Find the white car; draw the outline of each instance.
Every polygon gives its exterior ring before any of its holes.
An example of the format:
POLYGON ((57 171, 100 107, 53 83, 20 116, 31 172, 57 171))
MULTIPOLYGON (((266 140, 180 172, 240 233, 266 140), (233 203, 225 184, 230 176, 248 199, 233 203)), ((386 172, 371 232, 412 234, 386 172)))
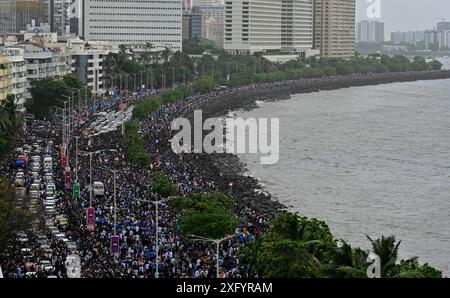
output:
POLYGON ((105 191, 103 182, 95 181, 93 184, 93 192, 95 196, 104 196, 105 191))
POLYGON ((46 167, 52 167, 53 163, 53 161, 52 157, 48 156, 47 156, 44 158, 44 162, 43 162, 46 167))
POLYGON ((46 205, 45 208, 46 213, 50 213, 50 214, 55 212, 55 210, 53 206, 46 205))
POLYGON ((46 186, 46 191, 50 191, 54 192, 56 191, 56 187, 54 183, 48 183, 46 186))
POLYGON ((30 193, 30 198, 35 199, 36 199, 40 198, 40 194, 39 191, 35 190, 31 190, 30 193))
POLYGON ((45 207, 50 206, 54 208, 55 206, 55 201, 52 197, 52 199, 49 199, 45 200, 44 205, 45 207))
POLYGON ((34 190, 39 191, 40 189, 40 184, 38 183, 32 183, 30 187, 30 190, 34 190))
POLYGON ((54 269, 54 268, 51 263, 50 261, 46 260, 41 260, 40 263, 45 271, 53 271, 54 269))

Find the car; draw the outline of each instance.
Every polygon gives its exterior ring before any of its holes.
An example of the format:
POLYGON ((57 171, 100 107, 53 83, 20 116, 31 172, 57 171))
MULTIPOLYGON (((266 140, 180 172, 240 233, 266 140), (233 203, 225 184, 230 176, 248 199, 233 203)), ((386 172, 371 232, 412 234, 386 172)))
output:
POLYGON ((50 261, 46 260, 41 260, 40 263, 41 267, 42 266, 44 270, 48 272, 49 271, 53 271, 54 269, 54 267, 52 265, 50 261))
POLYGON ((14 183, 15 187, 23 187, 25 185, 25 181, 23 179, 19 178, 17 179, 15 179, 14 183))
POLYGON ((37 172, 32 172, 31 175, 32 178, 36 178, 39 177, 39 173, 37 172))
POLYGON ((64 233, 60 232, 54 236, 59 239, 61 238, 65 238, 66 237, 64 233))
POLYGON ((24 243, 29 241, 29 239, 25 236, 21 236, 19 237, 18 237, 17 241, 24 243))
POLYGON ((68 250, 73 253, 77 251, 77 247, 75 243, 73 242, 67 242, 66 245, 68 250))
POLYGON ((46 213, 50 213, 51 214, 55 212, 55 210, 53 206, 47 206, 49 205, 45 206, 45 211, 46 213))
POLYGON ((37 274, 37 272, 33 272, 35 271, 31 272, 26 272, 25 274, 26 278, 34 278, 37 274))
POLYGON ((40 184, 38 183, 32 183, 30 187, 30 190, 40 190, 40 184))
POLYGON ((52 166, 53 164, 53 160, 51 156, 47 156, 45 157, 44 158, 44 162, 43 160, 44 165, 48 167, 48 166, 52 166))
POLYGON ((19 201, 23 199, 26 195, 26 187, 20 186, 19 186, 15 187, 16 202, 17 201, 19 201))
POLYGON ((24 177, 24 172, 18 171, 20 172, 17 172, 15 177, 17 178, 15 179, 23 179, 24 177))
POLYGON ((93 192, 95 196, 104 196, 105 191, 103 182, 95 181, 93 184, 93 192))
POLYGON ((40 192, 36 190, 31 190, 30 193, 30 198, 32 198, 36 199, 40 198, 40 192))
POLYGON ((55 201, 53 200, 46 200, 44 203, 44 205, 45 207, 49 206, 54 208, 55 206, 55 201))
POLYGON ((49 227, 49 229, 52 233, 53 234, 59 234, 60 232, 58 228, 54 226, 50 226, 52 227, 49 227))
POLYGON ((102 126, 100 125, 97 126, 93 129, 97 132, 100 132, 102 130, 102 126))
POLYGON ((47 197, 44 203, 44 205, 48 206, 47 205, 55 206, 56 202, 54 198, 53 197, 49 197, 48 199, 47 197))
POLYGON ((46 191, 50 191, 54 192, 56 191, 56 187, 54 183, 48 183, 46 186, 46 191))

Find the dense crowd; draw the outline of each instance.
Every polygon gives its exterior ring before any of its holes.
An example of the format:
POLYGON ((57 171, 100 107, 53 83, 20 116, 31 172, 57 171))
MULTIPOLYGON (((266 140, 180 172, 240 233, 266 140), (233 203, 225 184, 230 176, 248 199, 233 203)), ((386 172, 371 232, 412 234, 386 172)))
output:
MULTIPOLYGON (((159 195, 152 192, 152 173, 157 170, 163 170, 183 196, 198 192, 217 190, 214 181, 207 181, 192 164, 183 160, 183 156, 173 153, 168 142, 170 138, 170 121, 187 110, 214 97, 256 87, 251 86, 243 88, 238 88, 216 91, 209 94, 192 96, 182 101, 166 105, 141 122, 140 131, 145 141, 146 150, 152 161, 150 168, 143 165, 130 163, 122 146, 123 140, 120 130, 95 136, 80 138, 76 154, 73 138, 70 154, 70 163, 73 168, 73 180, 82 186, 81 196, 79 200, 73 200, 71 190, 64 190, 64 176, 61 166, 58 146, 61 142, 61 126, 56 123, 34 121, 29 127, 23 142, 33 142, 29 138, 44 139, 53 143, 53 153, 55 164, 55 179, 59 191, 57 195, 57 214, 63 214, 67 219, 67 224, 57 228, 76 244, 78 253, 81 257, 81 277, 156 277, 156 220, 158 221, 159 246, 159 277, 216 277, 216 247, 213 243, 195 241, 182 237, 179 224, 180 215, 167 204, 159 204, 159 215, 156 219, 155 204, 138 201, 160 199, 159 195), (95 209, 96 221, 94 233, 88 232, 86 224, 86 208, 90 206, 90 158, 87 152, 99 151, 92 155, 92 181, 102 181, 105 187, 105 196, 92 196, 92 205, 95 209), (120 255, 113 255, 110 251, 110 239, 115 233, 120 239, 120 255), (116 181, 116 223, 114 223, 114 183, 111 169, 118 170, 116 181), (100 151, 105 149, 114 151, 100 151)), ((242 222, 236 229, 236 237, 225 241, 220 246, 220 275, 224 277, 246 277, 247 273, 239 263, 236 254, 240 245, 252 240, 264 231, 267 225, 266 218, 246 207, 238 205, 235 212, 242 222)), ((52 263, 55 269, 52 273, 59 277, 65 277, 64 260, 69 253, 62 243, 49 232, 43 231, 50 237, 53 250, 52 263)), ((138 98, 131 95, 96 102, 95 112, 119 109, 119 103, 127 100, 131 103, 138 98)), ((13 273, 18 270, 35 271, 35 268, 21 269, 24 265, 17 253, 10 251, 10 263, 4 266, 4 271, 16 277, 22 277, 13 273)), ((88 125, 94 119, 89 119, 84 125, 88 125)), ((13 153, 8 160, 15 160, 13 153)), ((33 251, 38 251, 39 247, 33 247, 33 251)), ((41 278, 45 275, 33 275, 41 278)), ((75 135, 78 129, 83 129, 75 127, 75 135)))

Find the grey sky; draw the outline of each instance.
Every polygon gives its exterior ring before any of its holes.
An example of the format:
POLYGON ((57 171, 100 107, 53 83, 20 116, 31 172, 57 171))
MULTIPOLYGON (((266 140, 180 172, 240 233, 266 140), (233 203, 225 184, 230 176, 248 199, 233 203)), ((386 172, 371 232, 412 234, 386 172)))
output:
MULTIPOLYGON (((385 24, 386 36, 390 36, 390 32, 395 31, 401 31, 418 30, 431 29, 435 26, 437 22, 443 19, 450 21, 450 0, 381 0, 381 19, 385 24)), ((366 12, 368 5, 366 0, 357 0, 357 13, 356 17, 357 21, 368 19, 366 12)))

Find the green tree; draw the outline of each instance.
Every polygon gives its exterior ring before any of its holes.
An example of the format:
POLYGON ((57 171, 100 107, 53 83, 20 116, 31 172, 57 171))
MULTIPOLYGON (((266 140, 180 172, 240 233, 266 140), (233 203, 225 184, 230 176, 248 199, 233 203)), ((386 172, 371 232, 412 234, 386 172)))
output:
MULTIPOLYGON (((32 82, 30 91, 32 98, 27 101, 26 106, 27 110, 32 113, 38 118, 43 118, 52 119, 52 111, 53 107, 65 107, 59 100, 65 100, 65 96, 72 96, 73 89, 81 89, 81 96, 85 97, 85 91, 86 85, 79 80, 75 75, 68 75, 61 79, 46 78, 41 80, 34 81, 32 82)), ((90 95, 90 91, 88 91, 88 96, 90 95)))
POLYGON ((432 60, 434 61, 429 62, 429 65, 432 70, 441 70, 443 65, 442 63, 436 60, 432 60))
POLYGON ((196 81, 193 85, 193 89, 195 93, 207 93, 215 89, 215 84, 214 80, 210 77, 203 77, 203 78, 196 81))
POLYGON ((24 122, 23 116, 17 112, 17 107, 15 101, 14 95, 8 95, 6 99, 0 107, 0 130, 7 136, 10 141, 15 137, 22 127, 24 122))
POLYGON ((321 263, 328 263, 331 253, 335 247, 335 243, 332 235, 326 223, 315 219, 311 219, 290 213, 285 213, 280 215, 271 221, 271 227, 267 235, 260 238, 243 247, 239 251, 239 258, 242 263, 249 265, 251 272, 262 274, 263 277, 319 277, 321 263))
POLYGON ((170 197, 176 194, 177 190, 170 179, 162 172, 156 172, 153 177, 154 181, 154 185, 153 186, 152 191, 158 194, 163 197, 170 197))
POLYGON ((149 156, 146 151, 144 146, 144 142, 138 132, 139 125, 138 121, 129 121, 124 124, 125 135, 124 140, 124 146, 126 150, 128 156, 134 163, 145 166, 149 164, 150 160, 149 156))
POLYGON ((192 235, 204 237, 212 239, 219 239, 233 233, 239 222, 235 215, 233 213, 233 209, 235 204, 233 200, 222 193, 214 192, 209 193, 199 193, 191 195, 186 198, 180 198, 172 203, 175 207, 175 208, 181 212, 182 216, 180 223, 182 232, 185 235, 192 235))
POLYGON ((415 56, 417 57, 414 57, 413 61, 411 64, 411 69, 415 71, 424 71, 429 70, 430 66, 427 63, 423 57, 415 56))
POLYGON ((30 213, 18 210, 14 207, 14 191, 10 187, 6 178, 0 176, 0 251, 4 251, 8 244, 15 239, 17 232, 21 230, 25 230, 29 225, 31 221, 32 217, 30 213))

